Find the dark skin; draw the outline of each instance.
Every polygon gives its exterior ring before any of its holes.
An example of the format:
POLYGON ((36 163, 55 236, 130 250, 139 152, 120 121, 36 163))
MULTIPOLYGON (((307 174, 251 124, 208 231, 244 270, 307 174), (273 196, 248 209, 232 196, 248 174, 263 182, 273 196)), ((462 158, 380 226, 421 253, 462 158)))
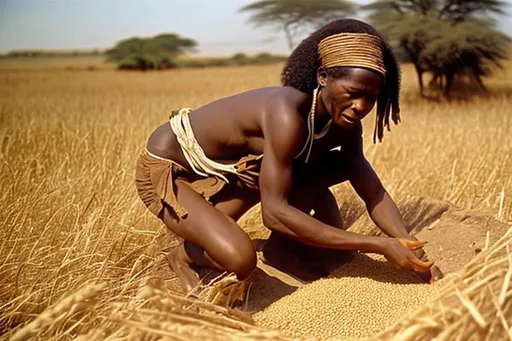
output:
MULTIPOLYGON (((294 160, 303 146, 308 134, 306 120, 312 101, 312 95, 303 93, 290 87, 270 87, 250 91, 213 102, 193 111, 190 117, 195 136, 208 157, 219 162, 234 162, 248 154, 264 154, 259 177, 259 191, 251 190, 236 183, 231 183, 209 203, 180 180, 176 180, 177 199, 189 213, 185 219, 176 219, 171 209, 165 208, 161 218, 169 229, 186 241, 168 254, 168 259, 187 293, 197 284, 199 279, 192 266, 212 268, 235 273, 240 280, 247 278, 256 266, 256 254, 252 241, 236 222, 250 208, 261 201, 263 224, 273 232, 264 253, 265 261, 306 280, 316 267, 308 267, 297 258, 284 253, 286 240, 301 246, 335 250, 356 251, 381 254, 398 268, 426 274, 427 279, 435 280, 439 275, 431 262, 421 260, 423 243, 409 235, 396 205, 382 185, 378 177, 364 156, 360 139, 360 121, 371 111, 382 88, 382 81, 379 73, 361 68, 352 68, 348 76, 340 79, 331 78, 321 67, 316 74, 321 90, 318 95, 315 125, 315 132, 319 132, 332 117, 333 122, 329 131, 322 139, 315 141, 309 163, 305 166, 302 160, 294 160), (329 187, 348 180, 364 202, 374 223, 391 238, 360 235, 343 230, 338 208, 329 187), (341 144, 343 151, 330 151, 341 144)), ((171 159, 191 170, 184 157, 169 124, 165 123, 154 131, 148 141, 147 147, 149 151, 162 157, 171 159)))

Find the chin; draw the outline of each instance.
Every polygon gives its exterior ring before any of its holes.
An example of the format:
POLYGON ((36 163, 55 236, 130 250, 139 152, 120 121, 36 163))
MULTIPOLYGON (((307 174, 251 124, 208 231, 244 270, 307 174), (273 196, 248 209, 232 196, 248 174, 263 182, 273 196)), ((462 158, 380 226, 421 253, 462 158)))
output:
POLYGON ((356 125, 354 124, 352 125, 345 125, 341 126, 342 129, 348 131, 349 131, 355 128, 356 125))
POLYGON ((339 119, 335 121, 335 123, 336 125, 344 130, 348 130, 347 131, 352 129, 357 125, 355 124, 351 124, 347 122, 342 118, 340 117, 339 119))

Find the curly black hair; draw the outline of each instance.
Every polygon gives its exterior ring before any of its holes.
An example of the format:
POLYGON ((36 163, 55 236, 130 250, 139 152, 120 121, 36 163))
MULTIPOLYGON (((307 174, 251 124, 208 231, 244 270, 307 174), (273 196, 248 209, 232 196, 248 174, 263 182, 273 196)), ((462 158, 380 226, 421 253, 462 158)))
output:
MULTIPOLYGON (((313 33, 299 44, 291 54, 287 60, 281 74, 281 81, 283 86, 290 86, 306 93, 311 93, 317 86, 317 70, 321 65, 321 61, 318 54, 317 47, 321 40, 332 35, 343 33, 365 33, 376 36, 380 38, 386 72, 383 89, 377 101, 377 111, 376 122, 373 139, 375 144, 377 137, 381 143, 385 126, 390 131, 389 119, 391 114, 393 122, 397 125, 400 121, 399 95, 401 79, 400 72, 400 67, 394 53, 389 45, 378 33, 373 27, 366 23, 355 19, 341 19, 331 22, 313 33)), ((333 67, 326 69, 327 74, 338 79, 348 74, 348 67, 333 67)))

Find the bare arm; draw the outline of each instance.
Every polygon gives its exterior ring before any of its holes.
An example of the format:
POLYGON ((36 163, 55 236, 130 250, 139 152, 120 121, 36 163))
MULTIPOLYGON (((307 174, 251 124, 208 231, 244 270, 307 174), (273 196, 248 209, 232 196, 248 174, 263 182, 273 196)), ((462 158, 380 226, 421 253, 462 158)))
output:
POLYGON ((385 233, 389 236, 399 238, 403 238, 411 240, 417 240, 408 233, 405 223, 395 203, 385 189, 377 175, 369 163, 361 152, 353 157, 353 166, 350 170, 350 182, 355 190, 365 203, 368 212, 373 222, 385 233))
POLYGON ((288 204, 288 197, 292 188, 292 165, 293 159, 300 149, 303 127, 303 123, 292 114, 267 115, 264 130, 265 139, 264 154, 260 175, 260 186, 263 221, 266 227, 279 232, 303 243, 320 247, 375 253, 383 253, 383 238, 370 236, 365 236, 349 232, 324 224, 305 213, 288 204))
MULTIPOLYGON (((417 241, 417 239, 409 234, 407 230, 406 225, 399 211, 397 206, 385 189, 377 175, 369 163, 364 156, 361 148, 352 157, 352 165, 349 176, 352 186, 365 203, 369 214, 373 222, 385 233, 390 237, 401 238, 406 240, 417 241)), ((424 273, 422 276, 424 280, 433 282, 443 277, 442 273, 436 266, 430 267, 430 272, 424 273)), ((419 259, 427 260, 425 252, 421 248, 414 251, 415 256, 419 259)), ((426 265, 422 271, 427 270, 426 265)))

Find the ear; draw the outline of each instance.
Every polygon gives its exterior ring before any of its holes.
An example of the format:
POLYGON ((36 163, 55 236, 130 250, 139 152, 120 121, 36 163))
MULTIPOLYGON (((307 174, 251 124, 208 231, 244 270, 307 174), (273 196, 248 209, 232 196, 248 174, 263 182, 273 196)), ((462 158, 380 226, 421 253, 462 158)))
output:
POLYGON ((321 87, 325 87, 327 83, 327 74, 325 68, 322 66, 318 68, 317 73, 317 82, 321 87))

